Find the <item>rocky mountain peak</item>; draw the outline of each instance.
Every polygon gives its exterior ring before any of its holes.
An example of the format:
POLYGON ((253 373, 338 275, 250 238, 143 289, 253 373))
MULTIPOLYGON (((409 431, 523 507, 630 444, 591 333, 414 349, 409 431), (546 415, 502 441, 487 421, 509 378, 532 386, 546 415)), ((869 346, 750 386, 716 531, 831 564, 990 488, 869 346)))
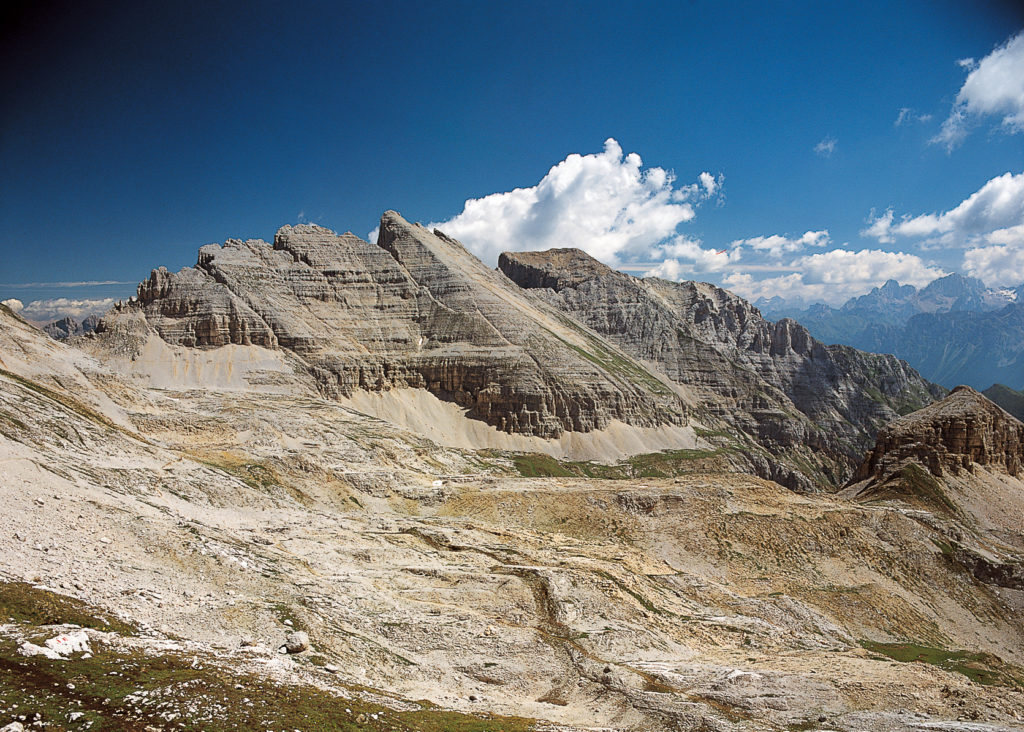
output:
POLYGON ((985 283, 976 278, 966 276, 959 273, 952 273, 933 281, 921 290, 922 297, 930 295, 956 298, 969 293, 983 293, 986 289, 985 283))
POLYGON ((595 277, 618 274, 602 263, 582 250, 575 248, 557 248, 541 252, 508 252, 500 254, 498 266, 507 276, 522 287, 533 289, 552 289, 557 291, 566 287, 577 287, 584 282, 595 277))
POLYGON ((852 482, 870 479, 883 480, 911 461, 926 466, 933 475, 940 476, 948 472, 956 474, 963 470, 971 470, 977 465, 1018 477, 1024 460, 1024 424, 969 386, 958 386, 945 398, 897 420, 883 429, 877 438, 876 445, 856 472, 852 482))
POLYGON ((138 300, 126 307, 141 313, 150 327, 169 344, 194 348, 215 348, 231 344, 287 350, 327 397, 348 397, 358 390, 382 392, 397 388, 422 388, 467 410, 467 414, 507 432, 554 438, 566 431, 587 432, 608 426, 614 419, 640 428, 683 422, 683 402, 640 364, 584 326, 568 322, 548 306, 485 265, 456 240, 385 211, 376 244, 310 224, 281 227, 271 244, 261 240, 232 240, 200 248, 197 264, 174 274, 158 268, 139 288, 138 300))
POLYGON ((708 283, 671 281, 655 278, 641 279, 613 270, 579 250, 557 249, 544 252, 504 253, 498 266, 515 284, 531 290, 644 362, 649 362, 695 396, 705 411, 753 438, 797 470, 775 464, 758 467, 762 475, 801 489, 843 482, 868 447, 876 429, 897 416, 897 411, 920 406, 942 393, 893 357, 861 353, 849 348, 823 345, 795 320, 767 321, 751 304, 728 291, 708 283), (806 466, 820 465, 817 474, 806 466))
POLYGON ((43 326, 43 331, 56 340, 66 340, 72 337, 93 332, 101 319, 95 315, 89 315, 80 322, 70 316, 65 317, 51 322, 43 326))

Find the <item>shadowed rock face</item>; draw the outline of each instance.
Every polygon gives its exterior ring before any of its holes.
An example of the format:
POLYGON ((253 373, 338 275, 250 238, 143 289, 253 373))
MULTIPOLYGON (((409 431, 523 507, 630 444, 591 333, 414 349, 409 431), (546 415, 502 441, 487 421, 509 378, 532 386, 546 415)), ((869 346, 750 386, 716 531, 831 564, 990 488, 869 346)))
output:
POLYGON ((95 315, 89 315, 80 322, 69 316, 51 322, 43 326, 42 330, 51 337, 57 340, 66 340, 72 337, 93 332, 96 328, 100 319, 95 315))
POLYGON ((967 386, 959 386, 946 398, 896 421, 882 430, 873 449, 857 471, 852 481, 883 480, 908 462, 920 463, 936 476, 968 470, 975 464, 1019 478, 1024 457, 1024 425, 981 394, 967 386))
POLYGON ((284 349, 295 355, 327 396, 347 396, 357 389, 380 391, 396 387, 424 388, 469 410, 469 415, 506 431, 554 438, 566 430, 585 432, 605 427, 614 419, 641 426, 683 422, 683 402, 643 366, 590 330, 569 319, 483 265, 458 242, 387 211, 382 218, 378 242, 373 245, 349 233, 340 235, 315 225, 286 226, 279 230, 272 245, 261 240, 235 241, 201 247, 196 265, 173 274, 159 268, 139 287, 137 301, 125 307, 141 310, 149 324, 170 344, 204 348, 235 344, 284 349))
MULTIPOLYGON (((558 249, 545 252, 504 253, 498 267, 514 282, 535 292, 638 358, 653 363, 671 379, 691 389, 711 413, 751 435, 775 454, 794 456, 809 449, 822 472, 838 483, 848 476, 879 428, 902 412, 924 406, 943 391, 923 379, 905 363, 893 357, 860 352, 848 347, 825 345, 811 337, 805 328, 789 319, 769 323, 749 303, 720 288, 704 283, 640 279, 612 270, 578 249, 558 249)), ((773 474, 772 478, 792 486, 793 479, 773 474)))

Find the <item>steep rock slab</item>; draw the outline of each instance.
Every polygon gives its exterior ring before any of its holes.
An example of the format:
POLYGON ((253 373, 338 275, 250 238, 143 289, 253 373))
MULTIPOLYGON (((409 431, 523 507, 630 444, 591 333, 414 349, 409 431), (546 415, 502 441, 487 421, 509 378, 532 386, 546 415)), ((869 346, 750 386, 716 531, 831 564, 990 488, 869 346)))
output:
POLYGON ((504 253, 499 260, 499 268, 520 286, 540 293, 546 300, 578 319, 637 358, 653 363, 673 380, 694 392, 713 415, 754 437, 759 444, 790 462, 790 475, 779 469, 766 475, 793 487, 838 485, 848 476, 879 428, 899 414, 921 406, 942 394, 942 390, 924 380, 908 365, 892 357, 859 352, 849 347, 823 345, 794 320, 768 322, 748 302, 718 287, 704 283, 641 279, 616 272, 577 249, 557 249, 544 252, 504 253))
POLYGON ((565 431, 585 432, 606 427, 613 419, 639 426, 681 423, 685 419, 683 401, 663 382, 625 352, 487 268, 455 240, 406 221, 394 211, 383 215, 377 244, 312 225, 284 226, 272 242, 229 240, 223 245, 202 246, 196 265, 173 274, 159 268, 139 287, 137 299, 120 308, 113 317, 138 311, 166 342, 189 347, 214 348, 229 344, 264 346, 294 353, 328 396, 349 396, 357 390, 382 391, 397 387, 424 388, 467 409, 469 415, 509 432, 553 438, 565 431))

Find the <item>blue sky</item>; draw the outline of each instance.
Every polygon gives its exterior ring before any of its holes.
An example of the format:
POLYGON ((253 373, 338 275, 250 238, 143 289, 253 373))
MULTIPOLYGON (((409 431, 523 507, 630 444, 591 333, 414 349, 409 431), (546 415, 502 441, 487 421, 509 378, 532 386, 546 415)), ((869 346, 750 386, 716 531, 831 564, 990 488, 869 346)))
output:
POLYGON ((748 297, 773 294, 838 302, 893 277, 919 285, 942 273, 965 270, 1002 285, 1024 283, 1024 36, 1024 10, 1015 2, 797 2, 561 3, 484 3, 18 3, 5 19, 0 59, 3 118, 0 122, 0 300, 64 300, 64 311, 81 314, 112 298, 129 296, 151 268, 190 266, 200 245, 233 237, 270 239, 280 225, 306 221, 367 236, 385 208, 443 227, 491 262, 499 249, 579 246, 629 271, 721 283, 748 297))

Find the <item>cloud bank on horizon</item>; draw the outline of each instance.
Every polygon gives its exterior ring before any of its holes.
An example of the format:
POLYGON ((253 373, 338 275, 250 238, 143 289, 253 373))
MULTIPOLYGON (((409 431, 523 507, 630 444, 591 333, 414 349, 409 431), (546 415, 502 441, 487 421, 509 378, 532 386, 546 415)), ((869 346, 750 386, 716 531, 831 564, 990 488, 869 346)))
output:
POLYGON ((723 176, 702 172, 694 183, 679 186, 673 173, 660 167, 644 168, 639 154, 624 154, 618 142, 609 137, 601 154, 573 154, 551 168, 537 185, 467 201, 462 212, 449 220, 430 224, 463 242, 469 249, 493 266, 500 252, 576 246, 609 265, 674 280, 714 275, 727 287, 750 299, 780 295, 792 300, 817 301, 838 305, 891 279, 921 288, 949 271, 921 255, 937 249, 963 249, 961 269, 995 287, 1024 283, 1024 173, 998 175, 954 208, 940 213, 896 216, 892 208, 877 216, 872 213, 860 235, 886 245, 903 241, 919 252, 853 247, 846 243, 836 245, 828 230, 809 230, 798 236, 770 234, 735 240, 718 249, 677 230, 695 218, 700 205, 713 198, 722 201, 723 176))
MULTIPOLYGON (((1024 283, 1024 173, 1006 173, 992 178, 962 202, 943 212, 899 215, 889 205, 882 214, 868 213, 860 237, 878 242, 864 246, 834 242, 829 230, 809 230, 802 234, 756 233, 746 238, 710 245, 679 230, 695 219, 701 204, 713 199, 722 204, 723 175, 701 172, 694 183, 679 185, 673 172, 661 167, 645 167, 638 153, 624 154, 620 143, 609 137, 601 154, 569 154, 534 186, 468 200, 460 214, 432 225, 459 239, 486 262, 493 265, 501 251, 577 247, 609 265, 674 280, 705 277, 716 281, 750 299, 780 295, 789 300, 838 305, 891 279, 919 287, 949 273, 932 255, 940 251, 962 250, 957 269, 997 287, 1024 283)), ((985 117, 1001 117, 1000 129, 1009 135, 1024 132, 1024 35, 1022 31, 979 61, 965 59, 958 62, 968 73, 949 117, 931 142, 944 144, 951 151, 985 117)), ((895 125, 930 122, 931 116, 900 107, 895 125)), ((826 159, 836 150, 836 139, 828 135, 814 147, 814 152, 826 159)))
POLYGON ((877 238, 880 243, 891 243, 899 239, 912 240, 923 249, 964 248, 963 268, 967 273, 982 280, 991 286, 1017 285, 1024 281, 1024 173, 1017 174, 1005 173, 986 182, 981 188, 955 207, 945 212, 913 216, 905 215, 896 223, 892 208, 872 220, 861 235, 877 238))
MULTIPOLYGON (((722 178, 703 171, 694 183, 678 186, 674 174, 660 167, 644 168, 639 154, 624 154, 617 140, 609 138, 600 154, 573 154, 551 168, 537 185, 468 201, 461 213, 449 220, 430 224, 463 242, 472 251, 493 266, 500 252, 576 246, 613 267, 646 271, 647 275, 676 280, 716 274, 721 283, 751 300, 781 294, 788 298, 839 304, 890 279, 921 287, 949 272, 913 253, 872 248, 853 250, 834 243, 828 230, 810 230, 798 236, 771 234, 733 240, 719 250, 677 230, 695 218, 698 206, 712 198, 721 199, 722 178)), ((1008 246, 1007 233, 1016 221, 1024 231, 1024 174, 1000 176, 950 212, 907 218, 894 225, 892 210, 873 220, 863 234, 891 244, 897 236, 955 235, 960 230, 973 232, 965 266, 974 275, 991 274, 982 264, 984 252, 997 258, 1008 246)))
POLYGON ((69 316, 79 320, 92 315, 102 316, 117 302, 117 298, 100 298, 88 299, 66 298, 56 298, 32 301, 26 304, 16 298, 5 299, 0 303, 27 320, 38 323, 45 323, 69 316))

